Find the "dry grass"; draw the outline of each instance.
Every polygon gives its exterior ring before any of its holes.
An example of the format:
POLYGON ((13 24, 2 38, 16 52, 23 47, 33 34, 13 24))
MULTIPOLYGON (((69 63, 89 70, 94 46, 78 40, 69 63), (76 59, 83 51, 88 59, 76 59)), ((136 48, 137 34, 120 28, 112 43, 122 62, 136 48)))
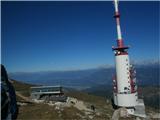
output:
POLYGON ((58 115, 57 111, 55 111, 54 107, 51 107, 45 104, 30 104, 23 106, 19 107, 19 112, 18 119, 21 120, 48 120, 53 119, 51 120, 55 119, 58 119, 58 115))

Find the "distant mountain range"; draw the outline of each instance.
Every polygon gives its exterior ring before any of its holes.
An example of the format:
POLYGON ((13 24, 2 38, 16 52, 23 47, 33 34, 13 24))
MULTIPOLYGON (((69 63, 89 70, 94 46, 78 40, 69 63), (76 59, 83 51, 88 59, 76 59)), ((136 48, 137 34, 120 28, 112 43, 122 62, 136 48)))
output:
MULTIPOLYGON (((111 67, 104 67, 93 69, 84 70, 66 71, 54 71, 34 72, 23 72, 9 73, 9 76, 10 78, 25 82, 26 83, 36 84, 43 85, 56 85, 58 84, 64 86, 80 89, 84 89, 94 87, 92 86, 105 85, 112 85, 112 77, 115 73, 115 68, 110 66, 111 67)), ((137 64, 135 65, 137 76, 137 80, 139 85, 159 85, 159 79, 160 79, 159 75, 160 71, 159 70, 160 66, 159 62, 155 62, 153 63, 137 64)))

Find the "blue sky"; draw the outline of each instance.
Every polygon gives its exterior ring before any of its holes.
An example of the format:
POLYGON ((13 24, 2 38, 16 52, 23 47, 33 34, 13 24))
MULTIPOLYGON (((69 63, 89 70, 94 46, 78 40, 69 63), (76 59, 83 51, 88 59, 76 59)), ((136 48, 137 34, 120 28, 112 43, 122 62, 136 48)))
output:
MULTIPOLYGON (((50 2, 35 2, 1 2, 1 22, 2 62, 7 68, 9 72, 25 72, 53 70, 63 70, 84 69, 93 68, 109 64, 114 64, 114 56, 111 47, 116 44, 116 40, 117 38, 115 21, 113 17, 114 11, 113 5, 111 1, 95 2, 58 2, 54 1, 50 2)), ((137 61, 146 60, 158 60, 159 54, 159 2, 141 2, 137 1, 131 2, 122 1, 119 5, 121 16, 121 20, 122 36, 126 45, 130 45, 129 53, 131 60, 137 61)))

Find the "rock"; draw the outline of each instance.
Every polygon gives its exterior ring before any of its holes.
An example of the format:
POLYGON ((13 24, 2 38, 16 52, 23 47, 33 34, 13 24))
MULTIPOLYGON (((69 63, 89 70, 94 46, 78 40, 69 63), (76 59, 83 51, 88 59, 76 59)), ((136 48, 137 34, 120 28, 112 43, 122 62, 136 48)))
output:
POLYGON ((120 117, 127 117, 128 115, 127 109, 125 108, 121 108, 119 109, 120 115, 120 117))
POLYGON ((138 117, 136 117, 136 120, 142 120, 138 117))
POLYGON ((93 119, 93 116, 89 115, 88 117, 91 119, 93 119))
POLYGON ((17 105, 23 106, 28 104, 27 103, 19 102, 17 102, 17 105))
POLYGON ((156 113, 152 115, 152 118, 156 119, 160 119, 160 113, 156 113))
POLYGON ((98 116, 102 115, 98 112, 95 114, 98 116))
POLYGON ((112 116, 112 119, 110 120, 119 120, 120 117, 127 117, 128 115, 127 110, 124 108, 120 108, 116 110, 115 110, 112 116))
POLYGON ((44 100, 40 100, 34 99, 32 100, 36 103, 44 103, 44 100))

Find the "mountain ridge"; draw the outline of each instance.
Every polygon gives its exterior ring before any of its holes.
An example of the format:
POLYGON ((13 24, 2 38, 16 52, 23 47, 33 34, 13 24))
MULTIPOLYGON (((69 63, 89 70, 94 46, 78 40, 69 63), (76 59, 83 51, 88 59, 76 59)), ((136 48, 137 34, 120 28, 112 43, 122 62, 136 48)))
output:
MULTIPOLYGON (((112 85, 112 77, 115 73, 115 68, 113 67, 109 67, 107 68, 102 68, 83 70, 72 71, 58 72, 60 71, 53 72, 51 71, 47 72, 43 72, 25 73, 10 73, 9 76, 10 78, 27 83, 42 85, 55 85, 60 84, 58 85, 68 86, 79 89, 88 88, 96 85, 100 85, 104 84, 108 85, 112 85)), ((137 81, 138 85, 159 85, 159 63, 155 63, 156 64, 136 65, 137 76, 137 81)))

